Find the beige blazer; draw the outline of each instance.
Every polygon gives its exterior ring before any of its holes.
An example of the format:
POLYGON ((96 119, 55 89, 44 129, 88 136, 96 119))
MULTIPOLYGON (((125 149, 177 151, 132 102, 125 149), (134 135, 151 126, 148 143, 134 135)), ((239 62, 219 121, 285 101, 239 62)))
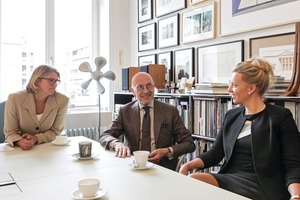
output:
POLYGON ((5 108, 4 123, 4 133, 6 138, 6 142, 13 146, 15 141, 22 139, 21 135, 26 133, 37 136, 38 140, 38 144, 53 141, 56 135, 60 135, 64 128, 65 117, 67 112, 69 98, 62 94, 57 92, 54 94, 49 96, 46 102, 44 112, 39 122, 37 118, 35 103, 33 94, 28 92, 24 90, 24 91, 17 92, 9 95, 6 104, 5 108))

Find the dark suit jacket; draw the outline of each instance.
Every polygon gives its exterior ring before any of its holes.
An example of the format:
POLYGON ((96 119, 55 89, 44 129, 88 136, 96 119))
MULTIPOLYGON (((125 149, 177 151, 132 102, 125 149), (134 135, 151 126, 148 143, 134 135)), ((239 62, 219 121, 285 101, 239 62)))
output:
MULTIPOLYGON (((187 153, 195 151, 195 145, 192 138, 191 134, 188 129, 186 129, 181 118, 180 117, 177 108, 169 104, 164 103, 154 99, 154 129, 156 148, 164 148, 172 146, 174 153, 174 159, 170 160, 167 158, 163 158, 160 164, 165 167, 175 170, 178 160, 178 156, 187 153)), ((110 128, 103 133, 100 137, 100 141, 101 145, 107 148, 108 143, 113 140, 120 137, 121 135, 125 135, 124 142, 130 148, 131 152, 138 150, 139 145, 140 129, 140 115, 138 101, 134 101, 127 104, 123 106, 120 110, 117 118, 113 122, 110 128)))
MULTIPOLYGON (((300 183, 300 135, 290 110, 278 106, 267 104, 266 107, 261 116, 254 120, 251 127, 252 147, 252 155, 254 167, 261 186, 266 193, 268 199, 288 199, 289 195, 287 187, 290 183, 296 182, 300 183)), ((225 156, 225 162, 221 168, 220 173, 226 172, 231 163, 231 157, 237 137, 244 124, 245 120, 244 112, 245 108, 242 106, 228 111, 225 117, 223 125, 220 132, 217 137, 212 149, 204 154, 200 155, 200 158, 205 162, 205 167, 210 167, 220 162, 225 156)))
POLYGON ((60 135, 64 128, 64 124, 68 106, 69 98, 62 94, 57 92, 49 96, 46 102, 46 105, 42 117, 40 121, 38 121, 36 114, 35 102, 33 94, 28 92, 24 90, 24 91, 17 92, 9 95, 6 104, 5 111, 4 132, 6 136, 6 141, 13 146, 13 142, 17 141, 23 138, 20 136, 25 133, 28 133, 32 135, 36 135, 38 138, 38 143, 50 142, 54 140, 56 135, 60 135))

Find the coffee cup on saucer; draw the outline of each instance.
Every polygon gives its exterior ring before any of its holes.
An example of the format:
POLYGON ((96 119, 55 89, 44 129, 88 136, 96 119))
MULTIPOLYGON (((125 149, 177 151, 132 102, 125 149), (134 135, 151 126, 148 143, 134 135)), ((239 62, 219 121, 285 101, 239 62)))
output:
POLYGON ((84 197, 91 197, 95 196, 100 187, 100 180, 93 178, 89 178, 87 179, 83 179, 78 182, 78 187, 80 192, 83 196, 84 197))
POLYGON ((54 142, 58 144, 63 144, 67 142, 67 136, 66 136, 58 135, 60 136, 56 136, 54 142))
POLYGON ((135 151, 133 152, 135 163, 137 167, 142 168, 146 167, 146 165, 148 161, 148 157, 150 152, 149 151, 145 151, 141 150, 139 151, 135 151))

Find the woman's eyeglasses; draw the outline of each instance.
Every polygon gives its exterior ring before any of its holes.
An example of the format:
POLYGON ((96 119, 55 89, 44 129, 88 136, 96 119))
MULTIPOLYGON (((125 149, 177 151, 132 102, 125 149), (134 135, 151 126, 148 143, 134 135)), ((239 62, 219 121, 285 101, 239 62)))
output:
POLYGON ((41 77, 38 79, 43 79, 48 80, 49 84, 53 85, 54 84, 56 83, 58 86, 60 84, 60 80, 59 79, 51 78, 45 78, 41 77))

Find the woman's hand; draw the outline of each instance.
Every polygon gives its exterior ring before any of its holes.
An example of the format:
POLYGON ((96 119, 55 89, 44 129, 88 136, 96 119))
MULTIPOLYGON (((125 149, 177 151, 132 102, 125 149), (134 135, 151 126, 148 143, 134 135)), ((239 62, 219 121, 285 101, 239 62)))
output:
POLYGON ((24 139, 24 138, 16 142, 16 145, 20 146, 23 150, 30 150, 34 144, 34 143, 31 139, 27 140, 29 139, 24 139))
POLYGON ((180 173, 186 175, 190 174, 189 173, 189 169, 187 165, 188 164, 184 164, 180 167, 179 172, 180 173))

